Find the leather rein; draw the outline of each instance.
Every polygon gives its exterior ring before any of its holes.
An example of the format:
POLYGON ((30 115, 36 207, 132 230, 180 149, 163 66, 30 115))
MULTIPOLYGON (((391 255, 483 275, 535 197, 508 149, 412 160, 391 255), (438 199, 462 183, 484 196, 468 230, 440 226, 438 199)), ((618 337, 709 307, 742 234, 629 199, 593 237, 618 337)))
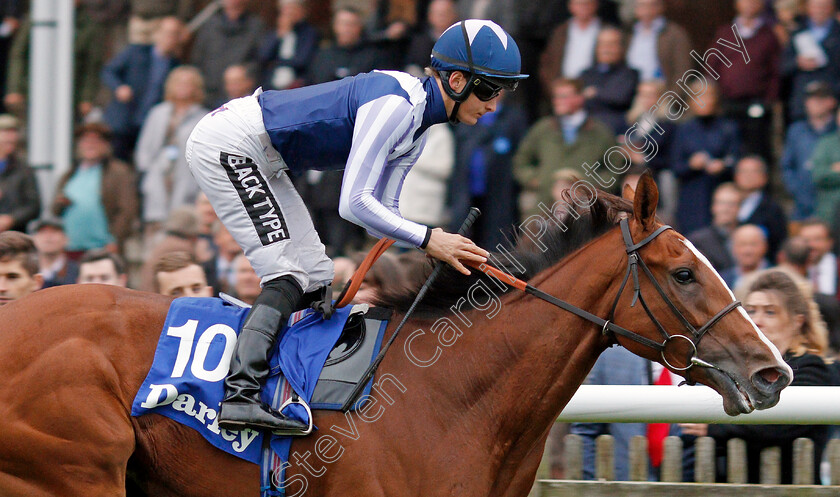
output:
MULTIPOLYGON (((486 264, 469 264, 473 267, 501 281, 591 322, 600 328, 603 335, 619 335, 660 352, 664 365, 676 372, 688 371, 694 366, 716 369, 728 375, 724 370, 697 357, 697 348, 700 341, 711 328, 726 315, 742 304, 738 301, 733 301, 722 309, 699 328, 695 328, 686 318, 664 291, 639 254, 639 250, 664 232, 673 228, 665 224, 637 243, 633 242, 626 217, 619 222, 628 259, 628 266, 610 312, 609 319, 604 319, 553 296, 505 272, 486 264), (634 307, 637 301, 641 303, 645 311, 663 337, 662 343, 655 341, 616 324, 613 320, 618 303, 631 277, 633 284, 633 297, 630 306, 634 307), (641 293, 639 267, 651 282, 660 296, 690 335, 669 334, 665 328, 652 312, 641 293), (691 356, 687 361, 687 366, 679 367, 669 363, 665 353, 669 343, 681 338, 689 343, 691 356)), ((687 384, 694 384, 686 374, 687 384)))

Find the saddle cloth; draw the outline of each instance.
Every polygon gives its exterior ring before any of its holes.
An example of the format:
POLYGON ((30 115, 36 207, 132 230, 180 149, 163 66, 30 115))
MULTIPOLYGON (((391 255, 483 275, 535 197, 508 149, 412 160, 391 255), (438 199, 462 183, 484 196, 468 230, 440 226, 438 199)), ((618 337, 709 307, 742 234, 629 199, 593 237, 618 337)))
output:
MULTIPOLYGON (((211 444, 228 453, 254 463, 275 469, 288 459, 291 439, 247 428, 242 430, 225 430, 219 428, 216 418, 224 392, 224 381, 237 336, 248 310, 218 298, 183 298, 174 299, 169 309, 150 370, 133 401, 131 415, 160 414, 196 430, 211 444)), ((390 311, 357 305, 337 309, 330 320, 324 320, 321 314, 311 310, 296 312, 282 331, 269 361, 272 372, 260 394, 264 402, 277 408, 291 395, 292 389, 314 409, 338 410, 379 351, 390 311)), ((310 421, 303 406, 291 404, 282 412, 306 423, 310 421)), ((372 380, 366 386, 362 400, 370 391, 372 380)), ((282 482, 282 473, 273 477, 282 482)))

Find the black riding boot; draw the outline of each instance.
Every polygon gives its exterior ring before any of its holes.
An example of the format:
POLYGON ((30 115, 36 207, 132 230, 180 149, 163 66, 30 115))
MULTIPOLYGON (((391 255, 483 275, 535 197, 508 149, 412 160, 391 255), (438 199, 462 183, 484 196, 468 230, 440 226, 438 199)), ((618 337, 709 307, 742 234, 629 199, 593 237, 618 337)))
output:
POLYGON ((307 424, 290 418, 272 409, 261 401, 259 391, 269 373, 268 357, 283 323, 288 319, 302 293, 298 285, 291 278, 285 277, 267 283, 251 310, 244 323, 231 359, 229 374, 225 381, 225 399, 222 403, 218 419, 220 428, 239 430, 246 427, 287 432, 304 432, 307 428, 307 424))

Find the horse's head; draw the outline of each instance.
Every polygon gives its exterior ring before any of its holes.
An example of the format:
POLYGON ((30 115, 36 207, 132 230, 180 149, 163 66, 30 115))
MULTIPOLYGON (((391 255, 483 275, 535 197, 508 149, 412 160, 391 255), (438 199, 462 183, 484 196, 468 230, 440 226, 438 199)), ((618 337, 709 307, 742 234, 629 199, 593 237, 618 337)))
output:
POLYGON ((633 215, 623 222, 624 243, 629 246, 627 280, 615 302, 614 323, 664 346, 663 350, 631 340, 623 336, 615 336, 621 345, 640 355, 662 363, 691 382, 706 384, 722 395, 725 410, 730 416, 771 407, 778 403, 780 391, 792 380, 792 371, 782 359, 778 350, 761 332, 743 309, 735 303, 735 297, 708 260, 683 236, 671 229, 663 228, 655 217, 659 193, 650 174, 644 174, 635 189, 625 188, 624 196, 633 201, 633 215))

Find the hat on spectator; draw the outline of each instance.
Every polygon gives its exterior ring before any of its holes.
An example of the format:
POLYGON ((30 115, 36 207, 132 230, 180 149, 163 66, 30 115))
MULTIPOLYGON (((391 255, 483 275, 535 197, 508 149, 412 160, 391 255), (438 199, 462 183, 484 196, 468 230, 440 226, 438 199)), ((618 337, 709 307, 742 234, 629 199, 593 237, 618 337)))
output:
POLYGON ((92 132, 98 134, 103 140, 110 140, 111 134, 111 129, 106 124, 99 122, 91 122, 82 124, 76 127, 74 135, 78 138, 87 133, 92 132))
POLYGON ((0 114, 0 130, 9 130, 13 129, 15 130, 19 129, 19 120, 11 114, 0 114))
POLYGON ((44 217, 33 221, 29 223, 28 228, 29 234, 35 234, 40 230, 45 227, 50 227, 58 229, 64 232, 64 227, 63 222, 61 219, 53 217, 44 217))
POLYGON ((834 96, 834 95, 829 85, 824 81, 820 80, 816 80, 811 82, 806 85, 805 89, 805 93, 806 97, 830 97, 834 96))

